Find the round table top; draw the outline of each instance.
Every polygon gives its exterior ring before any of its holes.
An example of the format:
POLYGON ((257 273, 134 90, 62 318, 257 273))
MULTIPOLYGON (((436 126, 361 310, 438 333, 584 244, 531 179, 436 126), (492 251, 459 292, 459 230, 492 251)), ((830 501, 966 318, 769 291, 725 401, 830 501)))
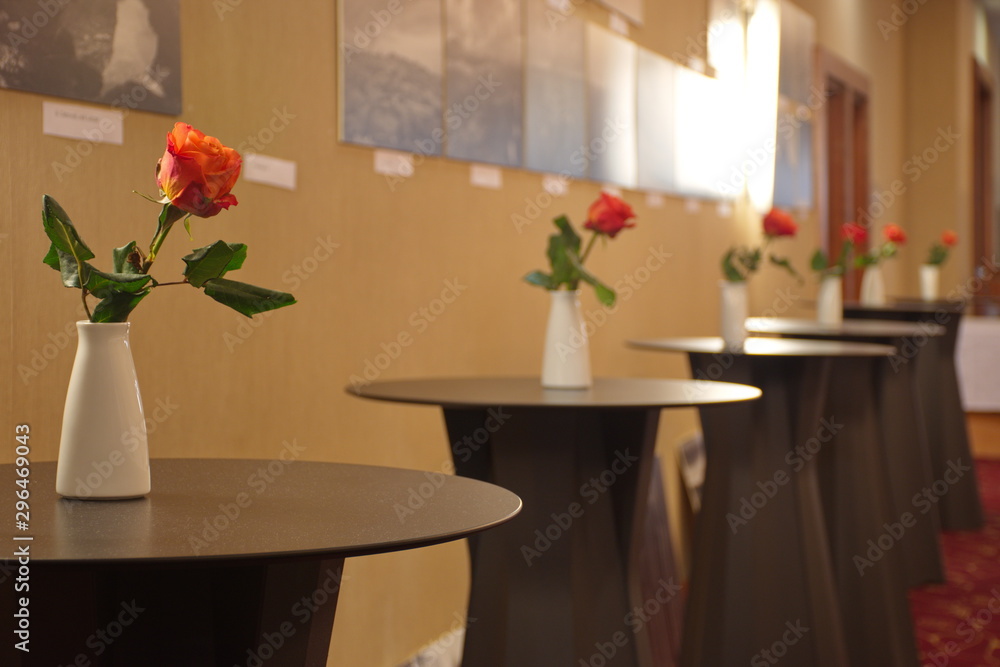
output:
POLYGON ((892 356, 895 352, 895 348, 888 345, 854 342, 819 340, 803 340, 783 338, 747 338, 741 350, 729 350, 721 337, 673 338, 627 340, 628 345, 635 348, 648 350, 693 353, 719 354, 728 352, 734 354, 752 356, 795 357, 861 357, 892 356))
POLYGON ((932 323, 921 323, 897 320, 851 319, 844 319, 840 324, 834 325, 821 323, 815 320, 787 318, 747 318, 746 323, 746 330, 751 333, 789 335, 811 335, 834 336, 848 338, 900 338, 916 336, 940 336, 945 334, 945 328, 932 323))
POLYGON ((686 380, 636 378, 595 378, 590 389, 544 389, 538 377, 478 377, 399 380, 374 382, 358 389, 347 387, 348 393, 371 399, 410 403, 439 405, 446 408, 493 407, 589 408, 658 408, 683 407, 754 400, 760 397, 761 391, 754 387, 731 383, 686 380))
MULTIPOLYGON (((279 560, 301 558, 342 558, 408 549, 455 540, 509 521, 522 509, 517 495, 494 485, 464 477, 385 467, 290 460, 155 459, 151 461, 152 491, 144 499, 104 501, 68 500, 55 494, 55 462, 30 464, 30 523, 27 532, 11 531, 4 557, 10 558, 16 545, 29 545, 32 561, 105 563, 131 561, 279 560), (413 510, 409 503, 411 492, 418 493, 423 505, 413 510), (11 537, 31 535, 33 541, 11 541, 11 537)), ((1 465, 0 479, 15 480, 13 465, 1 465)))

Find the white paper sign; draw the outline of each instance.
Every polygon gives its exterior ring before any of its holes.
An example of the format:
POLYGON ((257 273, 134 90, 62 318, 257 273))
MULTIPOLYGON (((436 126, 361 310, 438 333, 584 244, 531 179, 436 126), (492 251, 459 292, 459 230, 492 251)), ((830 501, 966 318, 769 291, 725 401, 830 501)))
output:
POLYGON ((606 185, 602 187, 602 191, 608 194, 621 199, 622 197, 622 192, 620 188, 613 186, 606 185))
POLYGON ((501 189, 503 184, 502 174, 501 170, 497 167, 481 165, 472 165, 470 168, 470 183, 474 186, 490 189, 501 189))
POLYGON ((557 175, 544 175, 542 182, 542 187, 547 193, 553 196, 565 196, 569 188, 569 178, 557 175))
POLYGON ((658 193, 646 193, 646 205, 650 208, 662 208, 665 203, 665 199, 663 195, 658 193))
POLYGON ((629 35, 629 24, 622 16, 616 13, 612 13, 609 18, 609 29, 626 37, 629 35))
POLYGON ((249 153, 244 156, 244 161, 242 174, 245 180, 290 190, 296 190, 297 172, 297 162, 253 153, 249 153))
POLYGON ((51 102, 45 101, 43 105, 43 134, 100 143, 123 144, 123 114, 120 110, 98 109, 84 106, 51 102))
POLYGON ((685 199, 685 212, 691 214, 695 214, 699 212, 701 207, 700 200, 692 198, 685 199))
POLYGON ((414 172, 414 163, 413 154, 404 152, 387 150, 376 150, 374 153, 374 169, 377 174, 393 176, 411 177, 414 172))

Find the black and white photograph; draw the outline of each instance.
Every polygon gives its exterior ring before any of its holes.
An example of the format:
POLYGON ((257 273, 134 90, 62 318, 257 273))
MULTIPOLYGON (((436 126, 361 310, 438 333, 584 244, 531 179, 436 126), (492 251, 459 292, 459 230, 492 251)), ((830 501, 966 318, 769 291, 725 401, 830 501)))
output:
POLYGON ((447 69, 445 123, 447 130, 447 155, 453 158, 511 166, 521 166, 522 122, 522 51, 520 1, 516 0, 446 0, 447 42, 447 69))
POLYGON ((177 115, 181 110, 181 81, 179 0, 69 0, 47 4, 31 0, 5 0, 0 6, 0 24, 6 36, 0 44, 0 87, 8 88, 107 105, 123 109, 135 109, 177 115))
POLYGON ((675 74, 678 64, 649 50, 638 49, 637 133, 640 138, 637 148, 638 169, 637 179, 638 187, 663 192, 674 191, 676 179, 675 174, 677 164, 674 137, 675 74))
POLYGON ((441 155, 444 138, 442 126, 442 90, 443 48, 440 0, 409 0, 404 3, 387 3, 383 0, 342 0, 340 6, 340 59, 342 71, 342 138, 345 142, 402 150, 425 155, 441 155))
POLYGON ((527 34, 525 80, 524 157, 525 168, 567 175, 577 178, 585 177, 586 165, 581 147, 584 143, 586 90, 583 66, 584 40, 584 23, 579 17, 569 16, 557 22, 551 21, 551 9, 543 2, 532 2, 526 4, 527 34))
POLYGON ((637 46, 634 42, 593 24, 587 24, 587 39, 588 107, 589 111, 587 141, 588 175, 590 179, 626 187, 635 187, 637 174, 636 91, 637 46))

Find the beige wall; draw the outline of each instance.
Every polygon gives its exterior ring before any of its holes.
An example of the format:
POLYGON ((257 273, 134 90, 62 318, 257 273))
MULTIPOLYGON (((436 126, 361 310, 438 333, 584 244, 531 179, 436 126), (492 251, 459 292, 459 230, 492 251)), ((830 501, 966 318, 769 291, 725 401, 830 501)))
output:
MULTIPOLYGON (((293 117, 263 152, 299 163, 299 189, 293 193, 242 181, 235 189, 241 205, 208 221, 195 220, 193 245, 179 229, 168 241, 155 274, 164 281, 187 250, 220 239, 249 243, 250 254, 241 279, 294 292, 301 303, 252 324, 187 288, 162 289, 147 299, 133 315, 133 351, 147 408, 160 400, 177 406, 149 437, 154 457, 276 457, 287 439, 306 447, 305 458, 439 470, 449 459, 441 416, 436 409, 364 402, 344 394, 343 386, 404 331, 414 340, 379 377, 538 373, 547 295, 519 281, 523 273, 542 266, 551 217, 566 212, 579 223, 599 187, 580 181, 520 233, 510 220, 542 191, 539 174, 505 168, 503 191, 479 190, 468 185, 468 164, 430 158, 393 190, 372 169, 372 150, 337 144, 336 3, 316 0, 274 6, 243 2, 219 18, 212 2, 182 2, 184 113, 179 117, 235 146, 267 126, 276 109, 293 117), (460 295, 425 331, 415 318, 439 296, 449 280, 463 285, 460 295), (303 281, 291 273, 326 242, 340 246, 303 281)), ((6 287, 0 290, 0 311, 11 315, 0 331, 0 349, 11 379, 0 384, 8 423, 31 423, 35 460, 53 460, 57 452, 62 403, 76 343, 62 334, 78 317, 77 292, 60 288, 56 275, 40 262, 48 246, 39 224, 40 195, 50 193, 66 207, 89 244, 106 263, 111 248, 135 239, 148 244, 156 208, 129 191, 154 192, 153 167, 174 118, 135 111, 126 117, 124 146, 99 145, 60 183, 52 169, 76 142, 41 135, 41 96, 0 90, 0 143, 4 164, 0 186, 0 256, 6 287), (53 356, 36 375, 22 380, 17 367, 30 365, 36 354, 53 356)), ((629 351, 623 344, 625 337, 715 333, 718 260, 727 245, 755 236, 758 222, 741 207, 724 219, 709 202, 690 214, 681 199, 668 197, 663 208, 649 208, 641 193, 625 192, 640 224, 594 254, 591 269, 612 284, 644 263, 650 248, 662 247, 673 258, 626 301, 592 339, 595 374, 682 377, 688 372, 681 357, 629 351)), ((927 74, 906 75, 907 58, 931 68, 937 61, 907 40, 911 25, 942 43, 944 63, 932 71, 943 82, 960 68, 964 13, 940 8, 952 3, 930 0, 903 31, 883 40, 874 22, 889 14, 890 1, 837 3, 809 0, 800 4, 818 18, 819 41, 872 76, 872 187, 883 188, 897 178, 910 147, 941 122, 963 123, 961 103, 939 109, 929 88, 918 101, 911 88, 927 74)), ((451 625, 465 607, 468 565, 463 543, 348 562, 330 664, 392 667, 451 625)), ((705 25, 706 3, 647 3, 648 26, 632 33, 635 40, 664 54, 683 53, 705 25)), ((959 167, 929 173, 925 184, 955 201, 939 216, 930 216, 918 194, 892 213, 922 245, 936 232, 939 217, 960 215, 965 179, 959 167)), ((798 301, 813 297, 814 285, 797 286, 771 270, 754 281, 754 312, 778 302, 777 289, 789 290, 798 301)), ((664 413, 660 451, 697 425, 693 411, 664 413)), ((783 244, 801 268, 820 239, 811 213, 798 240, 783 244)), ((607 13, 588 5, 579 11, 603 23, 607 13)), ((904 291, 904 276, 894 273, 889 291, 904 291)), ((598 310, 593 294, 584 294, 585 310, 598 310)), ((667 482, 676 501, 676 482, 672 468, 667 482)), ((969 267, 954 261, 953 276, 969 267)), ((946 159, 964 159, 958 149, 946 159)))

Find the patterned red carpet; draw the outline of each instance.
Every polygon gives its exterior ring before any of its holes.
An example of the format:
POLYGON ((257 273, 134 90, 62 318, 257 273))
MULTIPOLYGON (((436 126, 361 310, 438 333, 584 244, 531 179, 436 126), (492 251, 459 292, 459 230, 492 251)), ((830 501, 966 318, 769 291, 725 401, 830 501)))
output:
POLYGON ((938 667, 981 667, 1000 664, 1000 460, 978 460, 976 466, 986 518, 985 528, 979 532, 945 533, 942 540, 947 579, 947 584, 920 587, 912 592, 910 598, 922 665, 938 667))

